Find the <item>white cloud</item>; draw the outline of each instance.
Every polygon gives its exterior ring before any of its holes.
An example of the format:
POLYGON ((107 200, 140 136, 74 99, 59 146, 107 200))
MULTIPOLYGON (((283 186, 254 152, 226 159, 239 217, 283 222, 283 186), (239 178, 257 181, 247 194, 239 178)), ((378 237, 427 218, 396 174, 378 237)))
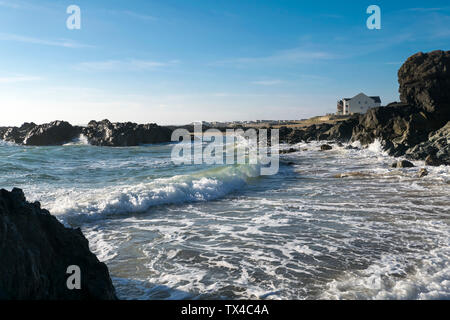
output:
POLYGON ((283 64, 302 63, 306 63, 319 60, 328 60, 338 58, 336 55, 325 51, 315 50, 309 50, 302 48, 295 48, 279 51, 269 56, 255 57, 248 57, 225 60, 214 63, 217 65, 239 65, 262 64, 283 64))
POLYGON ((267 86, 271 86, 276 85, 283 83, 283 81, 276 79, 272 80, 267 80, 253 81, 252 84, 267 86))
POLYGON ((153 16, 148 15, 134 12, 135 11, 124 11, 123 13, 131 17, 136 18, 142 20, 150 21, 154 21, 158 19, 157 18, 153 16))
POLYGON ((12 41, 25 43, 45 45, 52 46, 64 47, 69 48, 73 48, 92 47, 89 45, 85 45, 69 39, 49 40, 18 35, 14 34, 0 33, 0 40, 5 41, 12 41))
POLYGON ((129 60, 109 60, 103 61, 83 62, 76 65, 76 68, 80 70, 91 71, 136 71, 153 70, 162 67, 170 66, 179 63, 178 59, 167 62, 162 62, 147 60, 141 60, 131 59, 129 60))
POLYGON ((441 8, 435 7, 437 8, 411 8, 407 9, 407 11, 424 12, 431 12, 442 11, 446 9, 447 8, 441 8))

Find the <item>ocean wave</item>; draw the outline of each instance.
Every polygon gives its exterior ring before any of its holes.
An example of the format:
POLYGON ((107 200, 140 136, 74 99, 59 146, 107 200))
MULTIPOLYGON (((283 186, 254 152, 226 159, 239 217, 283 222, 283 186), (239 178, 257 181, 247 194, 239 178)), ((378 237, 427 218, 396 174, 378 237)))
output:
POLYGON ((106 187, 101 189, 85 190, 58 190, 52 195, 54 202, 46 204, 52 213, 57 215, 64 221, 66 217, 81 216, 94 218, 104 214, 114 214, 144 212, 153 206, 213 200, 224 196, 245 186, 249 179, 259 176, 260 168, 256 165, 235 165, 210 169, 188 175, 181 175, 168 178, 160 178, 149 182, 132 185, 106 187))
POLYGON ((71 142, 64 144, 64 146, 69 146, 86 145, 90 145, 90 144, 87 137, 85 135, 81 134, 76 138, 71 141, 71 142))
POLYGON ((16 146, 19 145, 13 142, 7 141, 0 139, 0 146, 16 146))

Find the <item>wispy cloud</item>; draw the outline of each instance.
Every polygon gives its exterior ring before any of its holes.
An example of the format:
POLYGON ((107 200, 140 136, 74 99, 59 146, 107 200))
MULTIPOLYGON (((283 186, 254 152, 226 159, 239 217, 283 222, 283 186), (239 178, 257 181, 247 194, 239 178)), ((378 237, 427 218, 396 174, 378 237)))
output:
POLYGON ((172 66, 177 64, 180 62, 177 60, 173 60, 166 62, 162 62, 147 60, 141 60, 131 59, 129 60, 109 60, 103 61, 83 62, 76 65, 76 69, 87 71, 139 71, 152 70, 163 67, 172 66))
POLYGON ((422 12, 433 12, 446 10, 448 8, 442 7, 436 7, 434 8, 411 8, 407 9, 407 11, 422 12))
POLYGON ((278 85, 283 83, 284 82, 278 79, 273 79, 275 80, 267 80, 253 81, 252 84, 266 86, 271 86, 278 85))
POLYGON ((248 57, 225 60, 219 61, 214 64, 219 65, 240 65, 261 64, 265 63, 266 64, 293 64, 306 63, 319 60, 325 60, 334 59, 338 57, 336 55, 329 52, 317 50, 309 50, 302 48, 293 48, 295 49, 282 50, 268 56, 256 57, 248 57))
POLYGON ((4 84, 13 83, 23 82, 34 81, 38 81, 43 79, 41 77, 25 75, 16 75, 14 76, 0 77, 0 83, 4 84))
POLYGON ((71 48, 78 48, 91 47, 93 46, 83 44, 69 39, 50 40, 24 36, 14 34, 0 33, 0 41, 10 41, 26 43, 60 47, 71 48))
POLYGON ((126 10, 127 11, 123 11, 124 14, 129 16, 133 18, 136 18, 142 20, 149 21, 153 21, 157 20, 157 18, 153 16, 144 14, 126 10))
POLYGON ((129 10, 106 10, 105 12, 116 16, 127 17, 144 21, 156 21, 160 19, 156 17, 151 15, 140 12, 133 11, 129 10))

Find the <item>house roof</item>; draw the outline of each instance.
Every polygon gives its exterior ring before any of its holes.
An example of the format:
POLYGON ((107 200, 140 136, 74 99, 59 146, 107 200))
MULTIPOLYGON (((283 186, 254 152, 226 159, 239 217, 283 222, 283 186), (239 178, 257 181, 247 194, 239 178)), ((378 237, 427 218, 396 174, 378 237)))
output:
MULTIPOLYGON (((381 103, 381 100, 379 96, 371 96, 369 97, 375 101, 375 103, 381 103)), ((344 98, 340 101, 347 101, 351 100, 356 97, 355 95, 355 97, 351 98, 344 98)), ((367 96, 363 93, 358 94, 357 96, 360 95, 362 95, 360 94, 367 96)))

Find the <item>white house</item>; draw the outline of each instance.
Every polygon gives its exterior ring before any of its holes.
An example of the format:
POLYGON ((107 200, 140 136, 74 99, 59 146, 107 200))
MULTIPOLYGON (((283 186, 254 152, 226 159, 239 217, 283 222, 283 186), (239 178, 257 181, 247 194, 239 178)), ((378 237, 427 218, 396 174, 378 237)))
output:
POLYGON ((337 115, 347 115, 354 114, 358 113, 363 114, 365 113, 371 108, 377 107, 381 105, 381 100, 379 96, 368 96, 363 93, 361 93, 351 98, 345 98, 337 102, 337 115))

